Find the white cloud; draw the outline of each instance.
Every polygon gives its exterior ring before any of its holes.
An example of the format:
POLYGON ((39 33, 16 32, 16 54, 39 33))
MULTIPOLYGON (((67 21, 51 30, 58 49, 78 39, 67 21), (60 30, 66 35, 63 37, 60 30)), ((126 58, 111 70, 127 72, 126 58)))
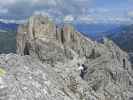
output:
POLYGON ((105 8, 97 8, 93 9, 89 9, 89 12, 92 13, 106 13, 110 12, 110 10, 105 8))
POLYGON ((16 2, 18 0, 0 0, 0 5, 3 6, 12 4, 16 2))
MULTIPOLYGON (((91 0, 0 0, 0 6, 5 7, 3 8, 8 9, 8 15, 6 16, 13 17, 18 17, 16 18, 21 17, 19 18, 23 17, 27 17, 31 15, 36 11, 45 11, 46 13, 55 14, 55 10, 57 12, 56 14, 56 16, 59 16, 61 15, 63 18, 63 16, 72 15, 77 15, 81 14, 86 13, 87 9, 85 8, 88 8, 91 0), (60 15, 59 13, 61 13, 60 15), (59 15, 57 15, 58 14, 59 14, 59 15)), ((2 16, 1 14, 0 16, 2 16)))
POLYGON ((96 19, 92 16, 88 16, 84 15, 85 16, 79 16, 78 19, 82 21, 92 21, 96 19))
POLYGON ((128 23, 129 24, 133 23, 133 19, 132 21, 131 18, 122 16, 114 16, 116 15, 112 16, 104 15, 105 16, 99 15, 80 15, 82 16, 78 16, 76 19, 76 22, 80 23, 78 22, 83 23, 110 23, 123 24, 123 23, 126 24, 128 23))
POLYGON ((75 19, 74 18, 72 15, 68 15, 64 17, 64 21, 67 22, 71 22, 75 19))
POLYGON ((36 11, 32 14, 35 15, 41 15, 46 16, 50 16, 49 13, 46 12, 42 10, 40 11, 36 11))
POLYGON ((133 11, 129 11, 128 14, 129 17, 133 18, 133 11))
POLYGON ((7 23, 12 23, 21 24, 26 22, 26 20, 17 20, 9 19, 11 20, 7 19, 0 19, 0 22, 7 23))
MULTIPOLYGON (((112 11, 109 9, 104 7, 102 8, 91 8, 90 4, 91 5, 94 1, 95 4, 95 0, 0 0, 0 18, 6 17, 8 19, 13 19, 16 21, 15 19, 25 19, 30 16, 34 14, 38 14, 45 15, 49 16, 51 18, 55 18, 53 19, 59 22, 60 20, 62 21, 69 22, 73 22, 77 21, 77 22, 81 21, 86 23, 95 22, 102 22, 121 21, 125 22, 126 20, 129 21, 129 19, 123 18, 121 18, 121 15, 116 17, 116 16, 114 17, 111 15, 113 11, 112 11)), ((133 17, 133 13, 132 11, 128 13, 128 17, 133 17)))
POLYGON ((1 8, 0 6, 0 14, 4 14, 8 13, 8 9, 4 8, 1 8))

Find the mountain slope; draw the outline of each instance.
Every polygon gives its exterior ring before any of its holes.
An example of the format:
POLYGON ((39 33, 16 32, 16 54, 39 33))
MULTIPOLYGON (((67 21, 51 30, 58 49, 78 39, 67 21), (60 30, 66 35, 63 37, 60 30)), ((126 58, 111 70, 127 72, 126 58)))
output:
POLYGON ((133 43, 132 45, 133 41, 133 25, 127 25, 129 26, 122 27, 119 29, 120 30, 114 33, 113 31, 112 34, 107 37, 111 39, 116 43, 116 44, 120 46, 120 48, 121 48, 127 52, 128 52, 131 58, 132 63, 133 61, 133 52, 132 54, 133 50, 133 43))
MULTIPOLYGON (((103 44, 93 41, 74 29, 73 25, 66 24, 62 26, 57 26, 54 22, 50 21, 48 17, 44 16, 33 16, 29 18, 28 22, 24 24, 19 26, 17 31, 16 40, 17 54, 1 54, 0 57, 0 100, 132 100, 133 96, 133 69, 129 60, 128 54, 119 48, 115 43, 108 39, 104 38, 103 44)), ((8 33, 10 37, 15 36, 8 33)))
MULTIPOLYGON (((23 25, 19 26, 17 37, 17 54, 21 56, 28 57, 28 56, 41 62, 41 64, 46 65, 45 69, 49 69, 50 73, 57 73, 58 78, 53 75, 51 76, 53 77, 49 77, 51 86, 56 86, 55 84, 58 84, 54 89, 52 93, 46 90, 48 94, 43 94, 42 99, 49 100, 53 100, 53 95, 55 98, 54 100, 64 100, 62 99, 69 100, 131 100, 133 97, 132 86, 133 88, 133 78, 132 80, 133 74, 131 65, 128 60, 128 56, 126 52, 122 51, 118 46, 108 39, 104 39, 104 43, 102 44, 91 40, 91 39, 84 36, 79 32, 75 30, 72 26, 67 24, 62 27, 58 26, 52 22, 46 17, 40 16, 31 16, 28 22, 23 25), (52 79, 62 80, 59 82, 63 83, 64 85, 61 84, 60 88, 58 88, 59 83, 54 82, 50 80, 54 80, 52 79), (57 91, 59 91, 59 95, 57 95, 57 91), (62 90, 62 86, 65 87, 62 90), (50 98, 45 98, 47 96, 50 98), (67 99, 64 97, 69 97, 67 99)), ((27 64, 38 66, 31 60, 26 60, 27 64)), ((33 95, 30 91, 30 97, 35 98, 37 94, 33 95)), ((39 94, 37 100, 41 100, 41 96, 39 94)), ((42 69, 43 73, 47 73, 47 71, 43 70, 42 69)), ((26 96, 21 91, 20 94, 26 96)), ((40 89, 38 86, 39 92, 40 94, 40 89)), ((47 88, 51 91, 50 87, 47 88)), ((33 76, 37 74, 33 73, 33 76)))

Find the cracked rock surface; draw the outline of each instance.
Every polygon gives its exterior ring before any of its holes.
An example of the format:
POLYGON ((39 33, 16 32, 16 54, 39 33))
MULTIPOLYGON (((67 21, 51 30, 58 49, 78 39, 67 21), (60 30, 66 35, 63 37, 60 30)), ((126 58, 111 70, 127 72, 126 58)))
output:
POLYGON ((2 64, 0 64, 2 67, 6 72, 6 74, 4 76, 0 77, 0 100, 73 100, 63 92, 63 90, 65 87, 63 83, 63 81, 55 71, 49 67, 48 67, 45 65, 40 63, 39 61, 28 56, 22 57, 18 56, 14 54, 10 54, 6 55, 1 55, 0 58, 2 60, 2 64))

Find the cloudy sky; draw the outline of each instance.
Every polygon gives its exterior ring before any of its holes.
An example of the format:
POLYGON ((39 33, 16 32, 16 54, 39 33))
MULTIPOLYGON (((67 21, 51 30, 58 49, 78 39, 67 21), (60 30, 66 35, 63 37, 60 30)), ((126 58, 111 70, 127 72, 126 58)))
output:
POLYGON ((30 16, 36 14, 40 14, 47 15, 53 19, 57 21, 66 21, 75 22, 92 23, 103 22, 107 23, 116 22, 129 23, 133 23, 133 0, 0 0, 0 20, 9 20, 13 21, 15 20, 22 21, 24 20, 30 16))

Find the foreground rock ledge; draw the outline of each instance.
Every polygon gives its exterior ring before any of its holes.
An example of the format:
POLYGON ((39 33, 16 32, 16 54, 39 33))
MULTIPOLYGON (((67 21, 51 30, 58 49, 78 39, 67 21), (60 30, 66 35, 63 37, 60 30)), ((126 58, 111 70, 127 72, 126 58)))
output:
POLYGON ((32 16, 26 24, 20 26, 18 30, 17 37, 17 54, 10 54, 6 55, 2 54, 0 57, 0 67, 7 72, 4 75, 0 77, 0 100, 133 100, 133 78, 131 65, 128 59, 128 55, 123 51, 116 45, 111 41, 107 39, 104 39, 103 44, 98 43, 91 40, 91 39, 87 38, 80 33, 74 30, 74 28, 70 25, 58 26, 48 19, 48 17, 38 16, 32 16))

